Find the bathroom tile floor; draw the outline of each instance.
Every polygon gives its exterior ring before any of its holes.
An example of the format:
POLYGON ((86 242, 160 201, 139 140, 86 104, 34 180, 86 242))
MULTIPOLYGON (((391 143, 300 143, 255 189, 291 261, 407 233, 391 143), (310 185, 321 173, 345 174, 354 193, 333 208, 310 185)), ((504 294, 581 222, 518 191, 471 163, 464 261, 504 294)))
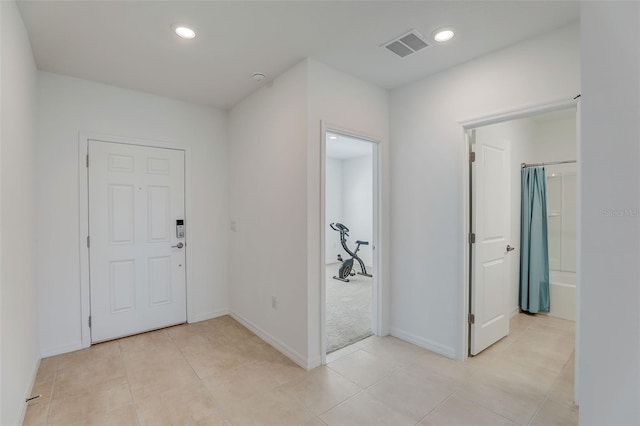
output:
POLYGON ((467 362, 454 361, 392 337, 371 337, 327 356, 327 365, 306 372, 228 316, 189 325, 182 325, 95 345, 90 348, 42 360, 33 391, 43 397, 29 403, 24 425, 372 425, 577 425, 578 411, 573 403, 574 323, 547 317, 520 314, 512 318, 510 335, 467 362))

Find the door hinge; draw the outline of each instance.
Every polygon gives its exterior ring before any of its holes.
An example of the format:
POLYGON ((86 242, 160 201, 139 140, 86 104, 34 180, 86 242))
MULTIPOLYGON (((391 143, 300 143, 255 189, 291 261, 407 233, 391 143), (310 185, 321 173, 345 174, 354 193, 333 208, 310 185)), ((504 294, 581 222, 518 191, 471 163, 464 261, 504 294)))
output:
POLYGON ((88 169, 89 165, 89 156, 87 153, 86 158, 86 166, 88 169))
POLYGON ((470 324, 474 324, 475 322, 475 315, 471 313, 469 313, 468 316, 468 323, 470 324))
POLYGON ((87 248, 90 248, 90 236, 87 236, 87 248))
POLYGON ((90 315, 88 318, 88 325, 90 329, 92 326, 92 318, 90 315))
POLYGON ((470 244, 474 244, 476 240, 476 238, 475 233, 469 233, 468 240, 470 244))
POLYGON ((469 152, 469 162, 473 163, 474 161, 475 163, 476 157, 476 153, 474 152, 469 152))

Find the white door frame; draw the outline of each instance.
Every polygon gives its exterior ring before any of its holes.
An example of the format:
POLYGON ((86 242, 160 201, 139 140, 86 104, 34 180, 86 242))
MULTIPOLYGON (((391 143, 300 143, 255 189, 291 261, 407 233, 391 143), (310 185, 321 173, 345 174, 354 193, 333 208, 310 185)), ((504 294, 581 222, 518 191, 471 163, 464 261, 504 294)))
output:
POLYGON ((326 261, 325 257, 326 237, 325 227, 326 222, 326 133, 330 132, 359 139, 372 143, 373 151, 372 155, 373 171, 373 222, 372 255, 373 263, 371 272, 373 276, 372 327, 372 333, 377 336, 383 328, 383 318, 382 281, 380 275, 381 251, 378 246, 381 234, 380 229, 381 205, 380 200, 382 160, 380 154, 381 140, 364 133, 321 122, 321 150, 320 179, 321 190, 320 205, 320 256, 318 260, 320 264, 320 304, 321 364, 326 365, 327 334, 326 329, 326 261))
MULTIPOLYGON (((460 221, 462 230, 461 259, 462 280, 460 286, 462 297, 459 314, 461 327, 459 337, 462 350, 461 359, 466 361, 469 351, 469 332, 470 328, 468 323, 470 280, 470 244, 468 238, 470 231, 471 208, 470 201, 471 187, 470 189, 469 148, 468 131, 478 127, 519 119, 564 109, 577 108, 578 104, 578 99, 567 99, 549 103, 536 105, 529 107, 463 121, 459 122, 462 136, 461 140, 464 145, 463 150, 464 154, 461 165, 463 190, 462 191, 461 210, 462 216, 460 221)), ((580 192, 580 162, 578 157, 577 168, 578 172, 577 187, 578 197, 580 192)), ((579 131, 577 134, 578 156, 580 151, 579 131)), ((580 230, 577 229, 577 243, 579 248, 580 236, 580 230)), ((576 316, 576 332, 579 326, 579 316, 576 316)), ((577 303, 577 312, 579 312, 579 292, 578 290, 577 303)), ((579 130, 579 115, 577 114, 576 125, 579 130)), ((578 289, 580 277, 577 275, 578 289)), ((578 207, 581 202, 578 200, 578 207)))
MULTIPOLYGON (((99 134, 80 133, 78 144, 79 202, 79 249, 80 273, 81 330, 82 348, 91 347, 91 332, 88 321, 90 314, 90 285, 89 262, 89 249, 87 245, 87 238, 89 232, 88 170, 87 166, 88 144, 89 140, 132 145, 179 150, 184 151, 185 165, 185 216, 187 233, 191 222, 191 147, 187 145, 179 145, 174 143, 99 134)), ((190 322, 189 306, 194 304, 189 304, 189 282, 188 278, 192 273, 192 262, 187 261, 185 274, 186 288, 187 322, 190 322)), ((185 259, 189 257, 188 243, 185 247, 185 259)))

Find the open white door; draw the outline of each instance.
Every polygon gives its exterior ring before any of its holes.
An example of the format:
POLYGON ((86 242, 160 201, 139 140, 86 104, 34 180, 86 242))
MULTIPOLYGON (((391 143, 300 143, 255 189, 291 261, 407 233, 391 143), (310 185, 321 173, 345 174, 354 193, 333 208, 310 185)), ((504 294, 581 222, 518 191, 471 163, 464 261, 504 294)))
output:
POLYGON ((177 221, 184 219, 184 151, 89 140, 88 148, 90 161, 88 170, 89 186, 90 284, 91 316, 91 341, 98 342, 185 322, 186 318, 185 241, 184 235, 180 236, 177 221))
POLYGON ((508 303, 509 297, 508 264, 505 258, 508 252, 510 225, 510 175, 509 171, 510 153, 508 140, 483 137, 482 129, 471 130, 471 149, 475 154, 475 160, 471 164, 472 191, 471 210, 471 231, 475 236, 475 242, 471 244, 471 289, 470 354, 475 355, 507 335, 509 331, 509 314, 508 303))

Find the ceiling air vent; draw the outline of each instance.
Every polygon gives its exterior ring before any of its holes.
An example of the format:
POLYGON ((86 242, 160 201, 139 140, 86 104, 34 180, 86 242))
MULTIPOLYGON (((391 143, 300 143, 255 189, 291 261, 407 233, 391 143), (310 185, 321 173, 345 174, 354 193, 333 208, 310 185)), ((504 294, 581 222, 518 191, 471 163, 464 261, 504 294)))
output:
POLYGON ((428 46, 425 40, 425 37, 415 30, 411 30, 411 31, 401 36, 396 38, 385 44, 383 46, 397 55, 401 57, 405 57, 422 49, 428 46))

